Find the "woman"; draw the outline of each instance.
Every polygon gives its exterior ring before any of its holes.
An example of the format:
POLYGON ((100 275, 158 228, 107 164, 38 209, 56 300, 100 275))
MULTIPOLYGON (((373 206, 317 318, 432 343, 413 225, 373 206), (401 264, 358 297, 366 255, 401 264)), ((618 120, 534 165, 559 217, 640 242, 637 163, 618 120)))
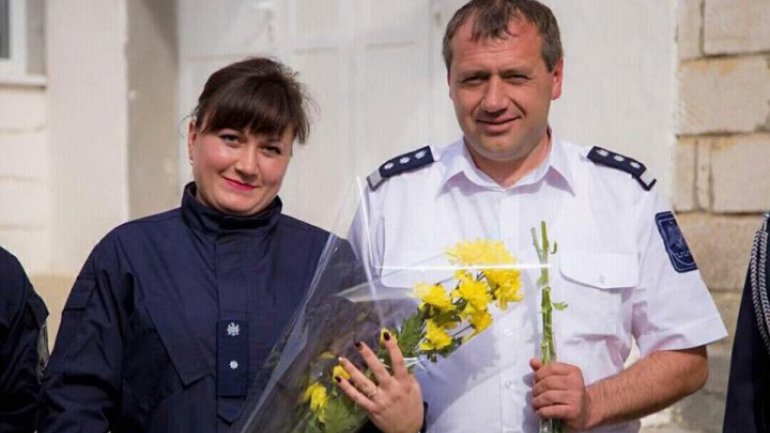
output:
MULTIPOLYGON (((282 214, 278 193, 291 157, 294 139, 304 142, 310 130, 302 87, 286 67, 269 59, 253 58, 230 65, 209 76, 189 126, 188 149, 195 182, 186 185, 180 208, 125 224, 110 232, 94 249, 78 277, 65 306, 55 350, 46 373, 40 432, 227 432, 242 414, 250 385, 281 332, 305 294, 329 233, 282 214)), ((409 412, 421 418, 422 412, 404 409, 420 405, 419 392, 411 392, 414 380, 409 376, 400 389, 390 389, 399 405, 388 405, 387 413, 409 412)), ((387 432, 402 432, 402 421, 396 416, 375 418, 377 425, 387 432)))

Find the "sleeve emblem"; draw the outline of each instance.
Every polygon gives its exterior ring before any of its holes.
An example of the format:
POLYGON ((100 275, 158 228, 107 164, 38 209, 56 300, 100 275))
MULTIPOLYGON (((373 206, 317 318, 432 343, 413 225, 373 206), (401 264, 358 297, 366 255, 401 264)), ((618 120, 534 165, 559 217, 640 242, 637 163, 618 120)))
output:
POLYGON ((672 212, 669 211, 656 214, 655 218, 658 229, 673 267, 677 272, 682 273, 697 269, 697 266, 681 231, 672 212))

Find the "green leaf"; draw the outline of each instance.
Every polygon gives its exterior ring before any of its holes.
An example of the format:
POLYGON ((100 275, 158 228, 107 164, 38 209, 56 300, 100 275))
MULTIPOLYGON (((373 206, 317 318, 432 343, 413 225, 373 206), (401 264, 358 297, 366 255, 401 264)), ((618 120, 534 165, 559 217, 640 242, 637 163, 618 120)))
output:
POLYGON ((339 398, 330 399, 325 409, 325 423, 323 429, 325 433, 350 433, 355 431, 362 423, 366 415, 358 408, 354 405, 348 404, 347 397, 342 396, 339 398))
POLYGON ((411 357, 416 356, 419 343, 423 337, 423 324, 420 313, 418 312, 407 318, 402 325, 397 336, 398 345, 404 357, 411 357))
POLYGON ((558 310, 556 311, 561 311, 565 310, 568 306, 569 305, 565 302, 553 302, 552 304, 554 309, 558 310))

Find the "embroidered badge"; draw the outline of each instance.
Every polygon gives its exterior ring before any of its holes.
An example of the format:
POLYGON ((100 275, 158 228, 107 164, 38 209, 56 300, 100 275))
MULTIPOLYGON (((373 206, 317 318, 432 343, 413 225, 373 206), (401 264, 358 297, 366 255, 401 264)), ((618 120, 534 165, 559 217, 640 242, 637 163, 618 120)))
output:
POLYGON ((655 219, 660 234, 662 238, 671 262, 675 270, 680 273, 691 271, 698 268, 672 212, 669 211, 656 214, 655 219))
POLYGON ((227 334, 230 336, 234 337, 239 335, 240 333, 240 326, 234 322, 230 322, 227 327, 227 334))

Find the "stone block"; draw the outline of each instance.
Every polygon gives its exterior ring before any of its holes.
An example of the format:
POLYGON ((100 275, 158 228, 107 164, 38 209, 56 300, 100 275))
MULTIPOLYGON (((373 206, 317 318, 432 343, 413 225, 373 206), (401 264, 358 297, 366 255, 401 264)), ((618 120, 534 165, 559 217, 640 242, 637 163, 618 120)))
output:
POLYGON ((684 212, 696 210, 695 192, 696 172, 696 159, 697 141, 693 139, 682 139, 676 147, 675 162, 674 207, 676 211, 684 212))
POLYGON ((695 199, 698 209, 711 209, 713 200, 711 169, 711 146, 707 143, 702 143, 700 141, 697 149, 696 162, 695 199))
POLYGON ((49 176, 47 135, 44 130, 34 130, 10 132, 0 130, 0 173, 0 177, 10 177, 19 179, 40 180, 46 181, 49 176))
POLYGON ((709 393, 722 396, 726 395, 728 383, 731 352, 731 348, 716 346, 708 346, 709 372, 709 376, 703 390, 709 393))
POLYGON ((709 55, 747 53, 765 51, 770 51, 770 4, 767 0, 707 0, 705 5, 703 30, 704 40, 704 52, 709 55))
POLYGON ((46 123, 46 115, 47 107, 45 90, 34 88, 4 88, 0 87, 0 131, 33 130, 43 128, 46 123))
POLYGON ((725 58, 701 60, 682 63, 679 73, 678 130, 679 134, 732 133, 742 133, 769 130, 770 108, 770 66, 764 56, 745 56, 737 58, 725 58))
POLYGON ((713 291, 738 291, 742 289, 754 234, 761 224, 762 219, 761 215, 736 216, 716 216, 698 213, 678 215, 678 221, 706 284, 713 291))
MULTIPOLYGON (((742 293, 738 291, 731 292, 713 291, 712 296, 728 331, 728 336, 727 338, 713 344, 712 346, 715 351, 730 351, 732 348, 739 309, 742 293)), ((745 276, 746 269, 743 271, 745 276)), ((746 260, 748 263, 748 255, 746 260)))
POLYGON ((722 431, 722 424, 724 416, 724 409, 725 399, 724 395, 712 393, 703 389, 687 397, 677 404, 677 408, 680 416, 682 425, 693 430, 705 433, 718 433, 722 431))
POLYGON ((733 213, 764 212, 770 210, 770 146, 770 134, 755 134, 744 136, 736 136, 714 140, 711 149, 711 170, 713 202, 712 210, 716 212, 733 213))
POLYGON ((704 0, 679 0, 677 8, 677 37, 679 58, 684 60, 697 58, 702 56, 702 47, 703 7, 704 0))

